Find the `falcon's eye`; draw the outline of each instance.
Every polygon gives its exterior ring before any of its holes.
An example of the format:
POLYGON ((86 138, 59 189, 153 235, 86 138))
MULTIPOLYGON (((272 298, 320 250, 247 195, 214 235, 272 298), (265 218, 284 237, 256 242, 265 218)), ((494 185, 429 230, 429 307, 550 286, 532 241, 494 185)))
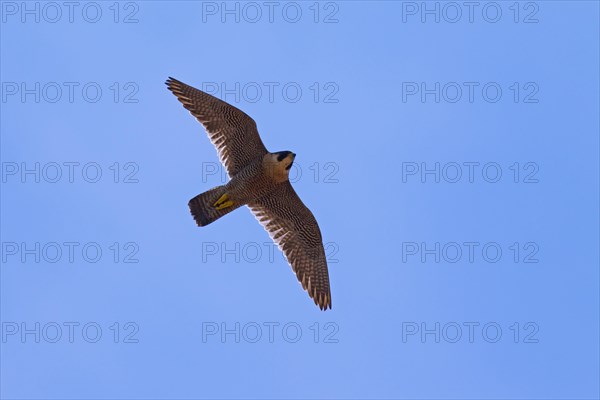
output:
POLYGON ((280 162, 284 160, 290 153, 291 152, 285 151, 283 152, 279 152, 278 155, 277 159, 279 163, 280 162))

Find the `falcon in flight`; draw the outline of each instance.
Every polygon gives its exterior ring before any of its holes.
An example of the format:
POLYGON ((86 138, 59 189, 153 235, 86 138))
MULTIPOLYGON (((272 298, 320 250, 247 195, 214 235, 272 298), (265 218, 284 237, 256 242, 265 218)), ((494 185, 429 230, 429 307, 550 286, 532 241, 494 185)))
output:
POLYGON ((331 295, 326 258, 320 230, 315 217, 299 198, 289 181, 289 172, 296 155, 290 151, 268 152, 259 135, 255 121, 242 111, 219 99, 172 78, 165 81, 168 88, 191 114, 204 126, 212 143, 216 148, 221 162, 226 169, 230 178, 227 184, 213 188, 192 198, 188 204, 192 215, 198 226, 205 226, 243 205, 247 205, 255 216, 284 254, 303 287, 321 310, 331 309, 331 295))

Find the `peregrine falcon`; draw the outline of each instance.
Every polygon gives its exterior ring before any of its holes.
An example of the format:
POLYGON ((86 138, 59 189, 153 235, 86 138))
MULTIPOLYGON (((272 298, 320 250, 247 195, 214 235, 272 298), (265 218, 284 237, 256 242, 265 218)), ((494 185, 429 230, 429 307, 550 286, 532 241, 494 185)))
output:
POLYGON ((243 205, 247 205, 255 216, 284 254, 303 287, 321 310, 331 309, 331 297, 327 263, 320 230, 315 217, 299 198, 289 180, 289 171, 297 154, 289 151, 268 152, 259 135, 255 121, 242 111, 225 102, 202 91, 169 77, 165 84, 191 114, 204 126, 212 143, 216 147, 218 155, 230 178, 227 184, 213 188, 192 198, 188 203, 190 211, 198 226, 205 226, 243 205))

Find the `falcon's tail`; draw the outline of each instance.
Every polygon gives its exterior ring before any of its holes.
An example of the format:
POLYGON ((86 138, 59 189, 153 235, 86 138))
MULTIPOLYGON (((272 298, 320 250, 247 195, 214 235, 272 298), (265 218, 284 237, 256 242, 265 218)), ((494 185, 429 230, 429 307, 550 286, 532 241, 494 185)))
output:
POLYGON ((190 200, 188 204, 190 211, 198 226, 205 226, 213 222, 221 217, 238 208, 242 204, 234 204, 230 201, 228 199, 225 186, 219 186, 198 195, 190 200))

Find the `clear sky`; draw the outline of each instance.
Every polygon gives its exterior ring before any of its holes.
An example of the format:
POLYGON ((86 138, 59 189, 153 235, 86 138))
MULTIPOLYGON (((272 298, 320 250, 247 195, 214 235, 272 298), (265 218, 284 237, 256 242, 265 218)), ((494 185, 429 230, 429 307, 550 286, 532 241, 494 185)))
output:
POLYGON ((205 398, 599 398, 599 187, 599 6, 595 1, 486 2, 199 2, 195 1, 79 2, 0 2, 1 13, 1 349, 1 397, 14 399, 205 398), (292 271, 248 209, 242 208, 205 228, 197 228, 187 208, 188 199, 225 181, 217 156, 203 129, 163 85, 168 75, 215 94, 251 114, 269 151, 291 150, 297 154, 292 184, 319 221, 329 261, 334 309, 321 313, 301 288, 292 271))

